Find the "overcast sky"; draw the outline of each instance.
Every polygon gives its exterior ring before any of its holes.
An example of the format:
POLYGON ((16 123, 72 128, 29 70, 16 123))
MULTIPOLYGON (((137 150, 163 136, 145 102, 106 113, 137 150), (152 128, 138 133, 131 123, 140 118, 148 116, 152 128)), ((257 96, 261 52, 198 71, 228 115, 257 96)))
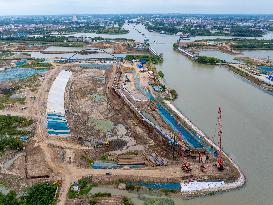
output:
POLYGON ((0 15, 16 15, 49 14, 81 14, 104 13, 225 13, 248 14, 273 14, 273 0, 0 0, 0 15))

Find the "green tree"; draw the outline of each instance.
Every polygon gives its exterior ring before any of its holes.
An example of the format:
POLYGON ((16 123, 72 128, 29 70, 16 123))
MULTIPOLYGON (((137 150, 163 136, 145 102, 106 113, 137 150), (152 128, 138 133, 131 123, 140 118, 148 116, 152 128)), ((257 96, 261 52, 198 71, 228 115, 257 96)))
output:
POLYGON ((164 73, 161 71, 158 72, 159 77, 164 78, 164 73))

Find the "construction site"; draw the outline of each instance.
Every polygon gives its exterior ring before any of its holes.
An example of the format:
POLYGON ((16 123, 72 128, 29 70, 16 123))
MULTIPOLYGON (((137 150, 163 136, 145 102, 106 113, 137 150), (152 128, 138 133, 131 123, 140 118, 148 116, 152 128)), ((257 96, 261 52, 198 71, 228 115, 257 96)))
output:
MULTIPOLYGON (((245 181, 244 177, 237 166, 222 150, 222 119, 220 107, 218 113, 218 135, 215 143, 170 104, 174 96, 152 64, 142 60, 129 61, 124 59, 106 62, 98 61, 52 63, 52 68, 32 79, 31 87, 25 87, 18 93, 24 93, 25 100, 24 105, 16 103, 1 110, 0 114, 7 116, 20 116, 34 121, 31 127, 30 135, 22 139, 24 148, 19 151, 7 151, 1 158, 1 178, 11 187, 19 192, 26 187, 41 181, 59 182, 60 186, 57 204, 75 204, 79 202, 77 198, 71 199, 66 195, 71 192, 71 187, 77 191, 78 187, 77 182, 85 177, 91 176, 94 183, 117 186, 121 180, 125 185, 146 188, 151 186, 155 190, 173 190, 181 196, 197 196, 201 194, 234 189, 243 185, 245 181)), ((120 46, 114 49, 121 53, 124 48, 120 46)), ((104 48, 108 45, 98 45, 104 48)))

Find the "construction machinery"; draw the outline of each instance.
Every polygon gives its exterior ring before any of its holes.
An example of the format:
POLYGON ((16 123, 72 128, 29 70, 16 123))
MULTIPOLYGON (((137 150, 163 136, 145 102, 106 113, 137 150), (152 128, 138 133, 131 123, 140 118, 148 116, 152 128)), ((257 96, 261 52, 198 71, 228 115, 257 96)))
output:
POLYGON ((223 162, 222 153, 223 155, 222 146, 222 111, 220 107, 219 106, 218 115, 218 136, 219 140, 218 144, 219 148, 218 147, 218 152, 217 167, 219 171, 225 170, 224 169, 223 162))

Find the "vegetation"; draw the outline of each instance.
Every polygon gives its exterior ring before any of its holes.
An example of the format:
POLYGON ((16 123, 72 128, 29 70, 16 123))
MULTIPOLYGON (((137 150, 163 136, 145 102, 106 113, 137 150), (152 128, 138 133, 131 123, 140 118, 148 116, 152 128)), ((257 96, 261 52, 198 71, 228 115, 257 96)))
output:
POLYGON ((179 47, 177 43, 174 43, 173 46, 174 49, 178 49, 179 47))
POLYGON ((173 100, 177 99, 178 95, 176 91, 177 90, 172 89, 171 91, 170 89, 170 93, 171 95, 173 100))
POLYGON ((219 59, 214 57, 204 56, 199 56, 196 60, 196 62, 203 64, 207 64, 214 65, 224 63, 225 61, 219 59))
POLYGON ((6 150, 4 149, 15 150, 21 150, 23 148, 23 144, 20 140, 19 137, 4 136, 0 136, 0 152, 6 150))
POLYGON ((16 192, 12 191, 11 191, 6 195, 0 193, 0 204, 7 205, 51 205, 55 204, 55 196, 58 188, 58 184, 48 183, 41 183, 33 186, 26 190, 26 192, 23 196, 19 197, 17 197, 16 192))
POLYGON ((26 99, 26 98, 11 99, 10 97, 12 96, 13 92, 13 90, 11 93, 7 93, 2 95, 0 95, 0 110, 4 108, 6 108, 4 107, 8 104, 13 104, 17 102, 21 104, 24 104, 26 99))
POLYGON ((110 132, 113 128, 114 127, 114 123, 113 122, 109 120, 99 119, 90 118, 90 120, 91 124, 95 126, 95 129, 104 133, 110 132))
POLYGON ((111 193, 105 192, 100 192, 96 193, 92 196, 96 198, 101 197, 111 197, 112 196, 111 193))
POLYGON ((57 184, 47 183, 39 183, 41 184, 37 184, 28 189, 26 194, 23 198, 23 201, 25 201, 25 204, 38 205, 53 205, 55 201, 55 197, 58 186, 57 184))
POLYGON ((167 34, 171 34, 171 35, 179 33, 189 34, 192 36, 225 36, 246 37, 261 37, 264 35, 264 31, 255 29, 249 26, 233 26, 230 28, 230 32, 226 32, 224 31, 224 27, 217 27, 214 29, 208 29, 204 26, 199 25, 199 27, 197 28, 193 26, 195 25, 185 25, 177 27, 177 25, 175 24, 169 23, 167 24, 163 22, 153 22, 153 24, 149 23, 148 22, 145 26, 148 30, 152 30, 158 32, 164 32, 167 34))
POLYGON ((72 199, 76 198, 80 196, 87 195, 92 189, 92 188, 96 186, 96 184, 93 184, 92 181, 92 177, 88 177, 90 176, 82 178, 78 182, 78 191, 73 190, 74 185, 71 186, 68 193, 68 198, 72 199))
POLYGON ((149 55, 127 55, 126 58, 126 60, 133 61, 133 60, 146 61, 148 63, 159 64, 163 63, 163 58, 161 56, 149 55))
POLYGON ((107 154, 103 154, 102 156, 101 154, 100 160, 105 161, 109 161, 109 155, 107 154))
POLYGON ((273 49, 273 40, 267 40, 249 39, 233 39, 234 42, 232 46, 235 49, 243 49, 241 50, 248 49, 273 49))
POLYGON ((123 205, 133 205, 132 201, 128 198, 127 197, 123 197, 122 202, 123 205))
POLYGON ((32 120, 28 120, 24 118, 16 116, 0 116, 0 152, 1 152, 7 149, 10 150, 20 150, 23 148, 23 144, 21 140, 20 141, 20 136, 25 135, 30 135, 29 131, 22 130, 22 128, 30 126, 33 122, 32 120))
POLYGON ((171 199, 160 198, 156 199, 146 198, 148 199, 145 199, 144 205, 175 205, 174 201, 171 199))
POLYGON ((25 64, 19 67, 24 68, 33 68, 42 69, 40 68, 44 69, 47 68, 47 69, 52 67, 52 64, 51 63, 47 63, 43 62, 42 58, 41 60, 39 59, 35 59, 37 60, 34 60, 29 63, 25 64))
POLYGON ((30 126, 32 123, 33 125, 33 120, 29 120, 25 118, 17 116, 0 116, 0 135, 7 135, 11 136, 18 135, 22 135, 29 134, 28 132, 21 130, 17 129, 19 128, 22 128, 30 126))
POLYGON ((97 203, 97 199, 91 199, 89 202, 90 205, 96 205, 97 203))
POLYGON ((35 43, 39 43, 45 45, 49 44, 58 46, 69 47, 84 47, 86 43, 82 42, 70 42, 68 41, 68 37, 62 36, 58 36, 44 35, 46 36, 32 37, 9 37, 1 38, 0 36, 0 41, 5 42, 22 42, 35 43))
POLYGON ((161 71, 159 71, 158 74, 160 78, 164 78, 164 73, 161 71))
POLYGON ((240 37, 262 37, 264 35, 264 31, 255 29, 250 28, 252 27, 246 26, 232 26, 230 32, 231 36, 240 37))

